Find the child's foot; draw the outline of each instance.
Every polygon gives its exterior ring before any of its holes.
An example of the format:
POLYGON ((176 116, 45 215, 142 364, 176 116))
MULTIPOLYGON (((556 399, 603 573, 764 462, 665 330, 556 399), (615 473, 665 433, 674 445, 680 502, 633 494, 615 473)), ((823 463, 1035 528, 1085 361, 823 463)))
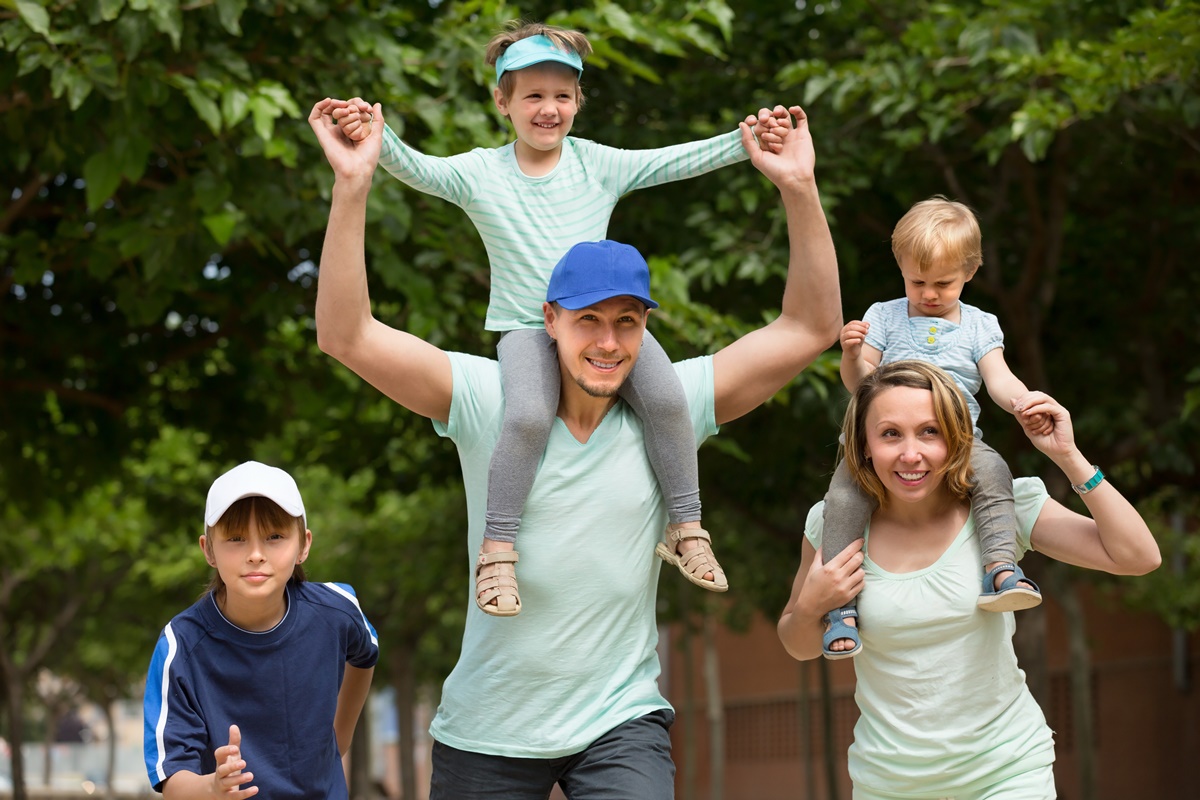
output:
POLYGON ((1026 577, 1018 566, 1010 562, 993 562, 987 566, 987 572, 984 577, 982 592, 977 601, 977 605, 981 610, 997 612, 1026 610, 1035 607, 1041 603, 1042 595, 1036 583, 1026 577))
POLYGON ((495 616, 514 616, 520 612, 521 605, 515 573, 515 565, 519 559, 513 543, 496 541, 484 538, 476 565, 476 603, 483 612, 495 616))
POLYGON ((700 526, 700 521, 669 525, 666 534, 667 542, 660 542, 656 547, 655 553, 664 560, 675 565, 688 580, 710 591, 721 592, 727 591, 728 585, 726 578, 712 550, 710 534, 700 526))
POLYGON ((832 660, 842 659, 854 656, 863 648, 857 632, 857 609, 850 606, 844 606, 830 612, 823 617, 828 626, 823 636, 822 645, 822 652, 825 657, 832 660))

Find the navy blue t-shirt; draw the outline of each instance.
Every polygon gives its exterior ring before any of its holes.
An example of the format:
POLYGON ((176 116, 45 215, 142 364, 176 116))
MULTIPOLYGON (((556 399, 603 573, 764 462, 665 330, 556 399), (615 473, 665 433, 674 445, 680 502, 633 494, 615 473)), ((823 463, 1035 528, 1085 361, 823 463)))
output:
POLYGON ((345 665, 368 669, 378 661, 377 634, 361 610, 350 585, 306 582, 287 586, 288 607, 282 622, 267 632, 250 632, 233 625, 221 614, 211 593, 177 616, 163 629, 150 662, 144 700, 144 751, 149 780, 159 793, 166 779, 181 769, 206 775, 216 770, 214 751, 228 743, 229 725, 238 724, 241 734, 241 754, 262 796, 277 800, 292 798, 347 798, 347 790, 334 730, 334 718, 345 665))

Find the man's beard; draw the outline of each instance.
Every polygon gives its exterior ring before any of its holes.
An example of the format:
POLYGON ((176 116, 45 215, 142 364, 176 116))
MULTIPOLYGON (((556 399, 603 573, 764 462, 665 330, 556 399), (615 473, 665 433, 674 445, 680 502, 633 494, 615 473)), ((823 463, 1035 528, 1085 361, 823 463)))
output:
POLYGON ((611 398, 618 395, 621 385, 600 387, 589 385, 581 376, 577 376, 575 380, 578 386, 588 395, 595 398, 611 398))

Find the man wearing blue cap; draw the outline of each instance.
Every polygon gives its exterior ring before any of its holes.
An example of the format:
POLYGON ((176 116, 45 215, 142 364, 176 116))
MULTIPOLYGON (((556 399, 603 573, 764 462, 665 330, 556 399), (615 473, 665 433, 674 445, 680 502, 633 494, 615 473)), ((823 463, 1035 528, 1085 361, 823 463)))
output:
MULTIPOLYGON (((660 561, 650 555, 666 520, 665 504, 646 453, 643 425, 617 393, 638 360, 652 300, 646 263, 633 247, 602 240, 575 245, 556 263, 543 304, 543 323, 557 361, 560 386, 557 416, 530 494, 521 528, 522 592, 527 601, 523 614, 504 621, 472 609, 468 614, 459 661, 447 679, 430 735, 435 739, 430 799, 544 800, 557 782, 573 800, 617 797, 662 800, 674 797, 669 731, 674 712, 659 691, 655 604, 660 561)), ((481 543, 488 465, 501 427, 505 397, 496 361, 441 350, 371 316, 363 245, 366 200, 382 142, 381 125, 364 142, 352 143, 332 128, 330 100, 313 107, 309 120, 336 175, 318 290, 317 323, 319 346, 401 405, 433 420, 436 431, 456 442, 462 464, 469 522, 463 577, 473 576, 474 554, 481 543)), ((813 148, 804 111, 792 106, 780 152, 760 151, 749 126, 742 126, 742 142, 755 166, 779 188, 787 215, 790 248, 788 274, 779 317, 713 354, 674 365, 687 399, 697 443, 770 398, 836 340, 842 324, 836 257, 815 184, 813 148)))
MULTIPOLYGON (((380 165, 404 184, 460 206, 474 224, 488 253, 491 289, 484 327, 501 334, 497 350, 505 399, 504 425, 490 465, 484 532, 476 574, 478 607, 486 613, 511 618, 529 605, 519 590, 518 536, 525 507, 552 428, 558 403, 558 367, 544 329, 542 310, 551 269, 573 244, 606 239, 609 220, 619 199, 636 190, 686 179, 746 160, 738 128, 710 138, 653 149, 622 149, 570 135, 586 98, 581 85, 585 60, 593 48, 583 32, 516 19, 487 43, 484 61, 495 69, 494 107, 510 122, 515 138, 506 145, 439 157, 418 152, 384 124, 380 165)), ((661 557, 675 564, 686 579, 707 590, 723 593, 729 586, 704 526, 692 419, 684 391, 664 349, 649 333, 643 342, 638 368, 623 385, 621 395, 641 421, 652 466, 667 504, 668 522, 661 557)), ((349 139, 360 142, 374 126, 369 106, 357 98, 337 103, 332 115, 349 139)), ((777 146, 770 125, 751 116, 761 146, 777 146)))

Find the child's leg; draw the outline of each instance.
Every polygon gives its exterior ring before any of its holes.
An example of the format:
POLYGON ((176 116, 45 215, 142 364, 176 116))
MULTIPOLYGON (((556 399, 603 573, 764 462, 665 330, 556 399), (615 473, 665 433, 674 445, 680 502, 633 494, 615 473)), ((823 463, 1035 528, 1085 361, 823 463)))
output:
POLYGON ((696 440, 686 396, 668 356, 648 330, 644 336, 637 363, 618 393, 642 420, 646 450, 667 506, 671 547, 660 545, 659 555, 677 566, 689 580, 713 591, 725 591, 729 586, 713 554, 708 533, 700 527, 701 511, 699 489, 696 440))
MULTIPOLYGON (((838 465, 831 479, 824 501, 823 513, 822 560, 826 563, 839 554, 855 540, 862 538, 876 506, 869 496, 863 492, 842 459, 838 465)), ((845 607, 856 606, 856 599, 852 598, 845 607)))
MULTIPOLYGON (((977 437, 972 448, 971 466, 975 474, 975 487, 971 493, 972 512, 981 547, 983 571, 987 575, 1001 564, 1017 564, 1017 524, 1013 494, 1013 479, 1006 461, 992 448, 977 437)), ((981 609, 998 611, 1019 610, 1036 606, 1041 600, 1040 592, 1032 581, 1025 580, 1022 573, 1007 589, 1001 592, 1004 581, 1014 574, 1013 570, 1005 569, 997 571, 979 602, 981 609), (1000 600, 1000 593, 1008 595, 1007 599, 1000 600)))
POLYGON ((557 409, 560 386, 560 373, 553 343, 544 330, 524 329, 506 332, 501 338, 498 351, 505 401, 504 422, 489 467, 488 494, 484 534, 485 540, 514 543, 525 503, 535 478, 537 467, 546 447, 557 409))
POLYGON ((522 610, 514 566, 518 560, 515 541, 525 503, 532 486, 540 458, 545 449, 557 407, 560 382, 556 354, 546 331, 529 329, 507 332, 502 335, 498 348, 505 403, 504 422, 490 464, 484 536, 476 568, 476 603, 487 615, 514 616, 522 610))
POLYGON ((992 448, 977 437, 973 444, 971 461, 976 483, 971 495, 972 510, 982 553, 982 561, 984 565, 1007 562, 1015 563, 1017 554, 1016 522, 1011 473, 1004 459, 992 448))
MULTIPOLYGON (((826 495, 823 509, 822 562, 827 562, 839 554, 855 540, 862 538, 876 504, 861 490, 842 459, 835 470, 826 495)), ((825 649, 835 658, 841 653, 853 650, 859 645, 853 640, 845 637, 832 640, 825 649)), ((856 615, 838 613, 846 609, 856 609, 857 598, 852 598, 845 605, 829 612, 847 625, 857 628, 856 615)))
POLYGON ((686 396, 668 356, 649 331, 646 331, 636 365, 618 393, 631 407, 643 423, 646 449, 666 502, 669 522, 674 525, 701 520, 696 440, 686 396))

